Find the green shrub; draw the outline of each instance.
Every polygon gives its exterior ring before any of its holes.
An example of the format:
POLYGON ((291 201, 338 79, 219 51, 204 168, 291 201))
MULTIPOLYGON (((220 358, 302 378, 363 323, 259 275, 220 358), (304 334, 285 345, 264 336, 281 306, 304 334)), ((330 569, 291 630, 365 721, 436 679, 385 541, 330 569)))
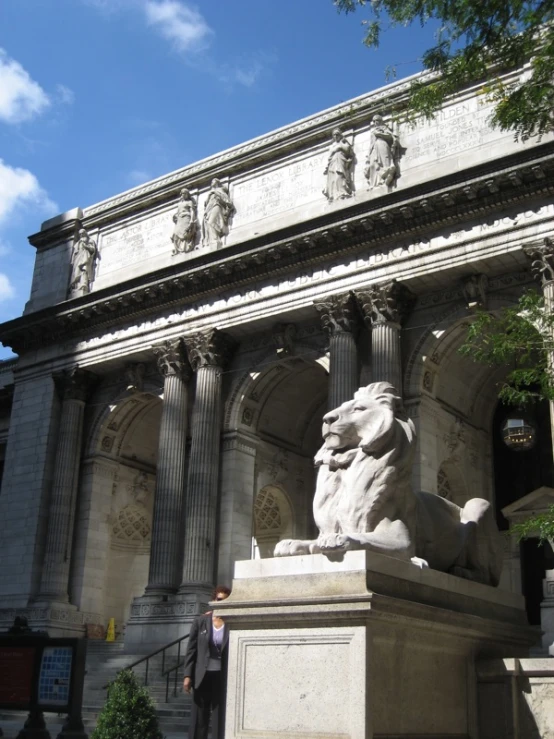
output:
POLYGON ((107 700, 99 716, 96 728, 91 735, 91 739, 163 739, 154 705, 146 689, 140 686, 134 673, 130 670, 123 670, 110 685, 107 700))

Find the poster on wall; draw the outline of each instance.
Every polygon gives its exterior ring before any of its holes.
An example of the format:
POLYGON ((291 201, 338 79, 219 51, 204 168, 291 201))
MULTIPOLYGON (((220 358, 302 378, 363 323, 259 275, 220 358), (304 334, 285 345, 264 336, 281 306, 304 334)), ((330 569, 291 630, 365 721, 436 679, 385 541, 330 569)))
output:
POLYGON ((0 704, 23 709, 28 708, 31 702, 33 683, 33 678, 36 649, 32 647, 20 647, 0 646, 0 704))
POLYGON ((71 673, 73 654, 72 646, 53 646, 44 648, 42 655, 38 684, 38 706, 68 706, 70 701, 71 673))

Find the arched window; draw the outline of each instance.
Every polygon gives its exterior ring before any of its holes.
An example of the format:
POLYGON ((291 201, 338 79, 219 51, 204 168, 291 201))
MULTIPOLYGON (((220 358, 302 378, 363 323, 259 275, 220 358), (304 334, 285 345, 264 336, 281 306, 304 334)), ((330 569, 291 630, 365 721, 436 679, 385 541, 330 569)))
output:
POLYGON ((449 478, 443 466, 441 466, 437 474, 437 492, 439 496, 448 500, 452 501, 452 490, 449 478))
POLYGON ((275 485, 268 485, 261 489, 255 499, 253 515, 254 520, 253 555, 254 559, 271 557, 276 544, 283 538, 291 535, 291 508, 286 496, 282 489, 275 485))

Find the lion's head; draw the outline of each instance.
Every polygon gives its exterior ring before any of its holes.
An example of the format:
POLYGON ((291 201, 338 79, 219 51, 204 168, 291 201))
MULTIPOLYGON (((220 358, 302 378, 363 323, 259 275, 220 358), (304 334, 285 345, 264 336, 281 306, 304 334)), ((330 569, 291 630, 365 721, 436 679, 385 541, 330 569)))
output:
POLYGON ((360 389, 355 393, 353 400, 344 403, 324 416, 322 431, 325 449, 329 451, 342 452, 359 447, 367 454, 374 454, 387 445, 394 431, 394 422, 397 415, 402 415, 401 399, 392 385, 385 382, 379 382, 360 389))

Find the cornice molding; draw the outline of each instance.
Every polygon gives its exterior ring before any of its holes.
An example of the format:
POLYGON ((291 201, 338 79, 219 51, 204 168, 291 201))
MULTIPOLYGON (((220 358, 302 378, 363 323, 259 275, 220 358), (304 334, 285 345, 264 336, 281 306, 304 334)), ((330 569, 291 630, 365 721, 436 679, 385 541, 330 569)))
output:
POLYGON ((554 143, 541 146, 542 156, 526 151, 507 160, 505 168, 491 174, 489 166, 452 176, 343 210, 278 233, 256 238, 234 247, 189 260, 184 264, 160 271, 29 314, 5 323, 0 328, 0 340, 18 353, 82 335, 92 329, 112 327, 123 321, 153 314, 163 309, 190 304, 222 291, 247 285, 251 282, 289 272, 293 268, 308 268, 330 258, 345 255, 410 236, 420 236, 434 229, 486 216, 493 212, 534 198, 554 195, 554 143))
POLYGON ((134 209, 146 199, 162 199, 170 193, 173 198, 181 186, 197 187, 223 171, 229 174, 274 157, 276 153, 296 149, 321 138, 327 138, 332 127, 347 121, 349 126, 366 124, 371 115, 378 111, 382 113, 399 106, 406 100, 413 81, 416 77, 422 82, 430 81, 434 75, 427 73, 420 73, 306 118, 180 169, 167 175, 85 209, 84 216, 86 220, 109 216, 108 212, 134 209))

